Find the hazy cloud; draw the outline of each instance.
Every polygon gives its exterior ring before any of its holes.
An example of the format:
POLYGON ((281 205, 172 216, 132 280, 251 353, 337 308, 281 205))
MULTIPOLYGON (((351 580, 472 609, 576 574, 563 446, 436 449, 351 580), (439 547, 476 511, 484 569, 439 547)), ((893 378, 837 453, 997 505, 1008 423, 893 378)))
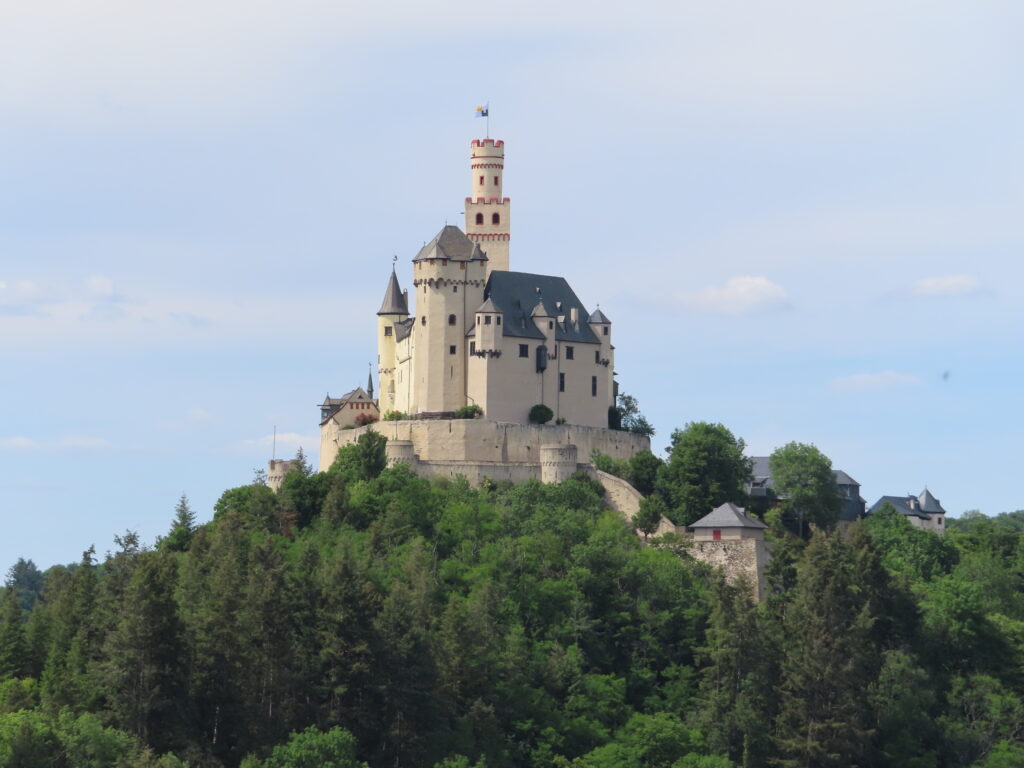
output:
POLYGON ((872 373, 862 373, 836 378, 830 382, 830 386, 837 391, 852 391, 877 390, 918 385, 922 382, 918 377, 908 374, 891 371, 872 373))
POLYGON ((743 315, 763 311, 783 309, 790 305, 787 293, 783 287, 767 278, 759 276, 739 276, 728 279, 723 285, 710 286, 697 293, 690 294, 684 297, 684 303, 696 309, 719 314, 734 315, 743 315))
POLYGON ((974 294, 982 291, 982 285, 976 277, 964 274, 924 278, 917 281, 913 287, 914 293, 920 296, 961 296, 974 294))
MULTIPOLYGON (((296 449, 301 446, 305 449, 319 446, 319 437, 290 432, 280 432, 276 434, 276 444, 278 448, 284 447, 296 449)), ((271 448, 275 441, 275 434, 272 433, 261 437, 243 441, 242 446, 249 448, 271 448)))
POLYGON ((18 451, 41 450, 95 449, 109 447, 109 441, 101 437, 78 435, 66 435, 55 440, 41 441, 19 436, 0 438, 0 450, 18 451))

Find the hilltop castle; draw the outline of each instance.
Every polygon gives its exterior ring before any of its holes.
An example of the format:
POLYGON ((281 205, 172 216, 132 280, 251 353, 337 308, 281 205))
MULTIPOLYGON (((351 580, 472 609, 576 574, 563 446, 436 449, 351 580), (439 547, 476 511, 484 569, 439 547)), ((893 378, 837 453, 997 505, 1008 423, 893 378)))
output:
POLYGON ((411 462, 422 474, 464 474, 472 480, 486 478, 520 480, 539 475, 541 466, 555 462, 569 473, 586 466, 593 450, 624 459, 650 446, 648 438, 608 429, 608 414, 616 398, 611 322, 599 309, 589 312, 563 277, 510 271, 510 199, 503 196, 505 142, 489 138, 470 142, 471 194, 465 201, 465 232, 448 224, 412 258, 412 295, 403 288, 396 268, 392 269, 377 316, 378 398, 374 400, 372 384, 321 403, 321 469, 330 465, 339 447, 356 439, 370 420, 387 417, 373 427, 387 436, 391 458, 411 462), (530 424, 530 411, 539 404, 551 409, 553 425, 530 424), (478 406, 483 418, 469 420, 453 418, 468 406, 478 406))

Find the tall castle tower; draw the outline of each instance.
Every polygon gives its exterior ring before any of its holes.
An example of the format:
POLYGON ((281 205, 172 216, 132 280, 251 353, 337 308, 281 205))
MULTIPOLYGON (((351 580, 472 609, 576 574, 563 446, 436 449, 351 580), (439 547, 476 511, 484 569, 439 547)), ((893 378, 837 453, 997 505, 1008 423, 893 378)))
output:
POLYGON ((472 195, 465 200, 465 232, 471 241, 479 244, 488 257, 488 274, 492 271, 509 271, 510 199, 502 196, 503 171, 505 150, 503 141, 486 138, 471 141, 471 153, 472 195))
POLYGON ((398 324, 407 319, 409 314, 408 305, 408 296, 400 288, 394 268, 392 272, 381 307, 378 313, 378 354, 379 410, 382 415, 396 409, 395 402, 396 339, 395 332, 398 324))

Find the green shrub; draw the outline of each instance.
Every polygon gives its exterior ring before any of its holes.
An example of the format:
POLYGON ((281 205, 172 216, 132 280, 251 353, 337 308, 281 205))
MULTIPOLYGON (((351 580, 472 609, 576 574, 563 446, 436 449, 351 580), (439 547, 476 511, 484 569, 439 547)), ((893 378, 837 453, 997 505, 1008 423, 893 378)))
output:
POLYGON ((397 411, 388 411, 383 417, 383 421, 390 421, 409 420, 410 417, 405 413, 397 411))
POLYGON ((453 418, 458 419, 474 419, 483 416, 483 410, 479 405, 473 404, 462 407, 455 411, 453 418))
POLYGON ((529 413, 529 422, 536 424, 544 424, 550 421, 554 415, 552 410, 547 406, 543 404, 537 404, 532 407, 529 413))

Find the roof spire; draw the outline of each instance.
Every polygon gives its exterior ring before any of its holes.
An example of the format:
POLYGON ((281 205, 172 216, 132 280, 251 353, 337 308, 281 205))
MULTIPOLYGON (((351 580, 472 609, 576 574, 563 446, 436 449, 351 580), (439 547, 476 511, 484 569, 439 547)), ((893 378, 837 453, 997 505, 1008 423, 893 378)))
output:
POLYGON ((393 267, 392 272, 381 307, 376 314, 381 315, 408 315, 408 305, 405 296, 400 287, 398 282, 394 263, 397 259, 397 255, 393 259, 393 267))
POLYGON ((367 392, 370 400, 374 400, 374 389, 372 373, 372 362, 368 363, 369 369, 368 375, 368 379, 367 392))

